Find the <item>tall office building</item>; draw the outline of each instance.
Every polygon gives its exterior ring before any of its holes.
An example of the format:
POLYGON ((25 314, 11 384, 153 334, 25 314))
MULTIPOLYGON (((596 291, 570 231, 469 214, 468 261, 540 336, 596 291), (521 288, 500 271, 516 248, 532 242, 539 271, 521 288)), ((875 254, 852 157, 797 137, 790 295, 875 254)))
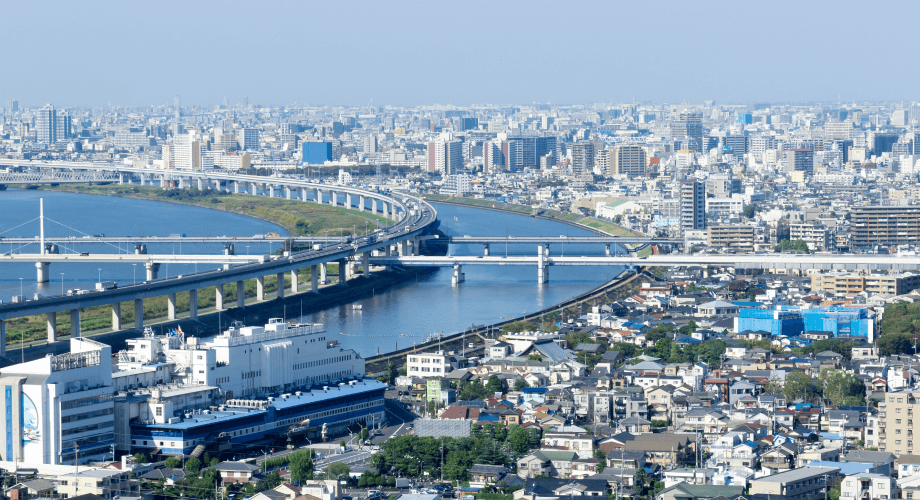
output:
POLYGON ((595 165, 595 150, 594 143, 587 141, 579 141, 572 144, 572 160, 571 167, 574 174, 592 173, 595 165))
POLYGON ((682 149, 690 149, 701 150, 703 138, 703 131, 701 117, 699 113, 685 112, 679 114, 678 119, 670 124, 671 132, 671 139, 680 140, 682 149))
POLYGON ((688 230, 705 229, 705 183, 698 181, 685 181, 680 183, 680 220, 682 230, 688 230))
POLYGON ((867 247, 877 245, 915 245, 920 242, 920 207, 912 206, 865 206, 851 210, 851 246, 856 247, 867 247))
POLYGON ((434 172, 435 171, 440 172, 445 176, 459 173, 463 168, 462 142, 455 140, 441 140, 428 143, 428 172, 434 172))
POLYGON ((8 100, 5 104, 5 112, 8 116, 19 111, 19 104, 17 100, 8 100))
POLYGON ((48 104, 37 112, 35 116, 37 139, 38 142, 51 144, 71 137, 71 117, 65 113, 58 112, 52 105, 48 104))
POLYGON ((825 132, 824 136, 825 140, 847 140, 851 138, 851 134, 853 131, 853 122, 849 121, 833 121, 825 123, 825 132))
POLYGON ((811 176, 814 172, 814 152, 810 149, 793 149, 786 152, 786 169, 787 173, 799 171, 805 172, 805 175, 811 176))
POLYGON ((502 142, 502 150, 504 166, 507 171, 512 172, 518 172, 524 169, 524 146, 522 141, 517 139, 507 140, 502 142))
POLYGON ((874 155, 879 156, 886 152, 891 152, 893 144, 897 142, 899 138, 898 134, 892 133, 884 133, 874 132, 868 134, 868 147, 874 155))
POLYGON ((240 149, 247 150, 255 150, 259 149, 259 133, 258 129, 252 128, 241 128, 239 134, 239 141, 240 149))
POLYGON ((609 152, 608 167, 607 176, 622 175, 630 177, 641 176, 645 174, 647 165, 647 153, 644 147, 633 145, 622 145, 613 147, 609 152))
POLYGON ((744 159, 744 155, 748 152, 747 141, 748 137, 743 134, 730 134, 719 138, 720 140, 720 145, 725 152, 726 148, 731 149, 734 159, 740 161, 744 159))

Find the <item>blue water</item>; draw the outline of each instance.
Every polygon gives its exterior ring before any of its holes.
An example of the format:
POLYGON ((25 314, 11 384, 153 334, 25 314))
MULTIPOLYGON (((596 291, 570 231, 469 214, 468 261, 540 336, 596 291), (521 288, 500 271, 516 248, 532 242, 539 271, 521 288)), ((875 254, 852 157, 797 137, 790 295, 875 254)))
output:
MULTIPOLYGON (((183 205, 126 198, 28 190, 0 190, 0 237, 32 237, 39 235, 39 199, 44 198, 45 235, 58 237, 103 234, 110 236, 166 236, 179 233, 191 236, 252 235, 273 232, 283 235, 289 234, 279 225, 236 214, 183 205)), ((117 264, 102 266, 95 264, 51 264, 49 274, 50 282, 37 285, 35 264, 15 264, 1 263, 0 268, 0 300, 8 301, 21 292, 30 298, 36 293, 46 296, 60 295, 62 290, 77 288, 92 289, 98 280, 129 283, 146 279, 143 265, 117 264)), ((223 244, 148 244, 147 253, 170 254, 197 253, 218 254, 223 251, 223 244)), ((75 243, 61 245, 59 253, 134 253, 134 246, 75 243)), ((159 277, 174 276, 218 267, 192 264, 179 265, 161 266, 159 277)), ((39 253, 39 243, 31 240, 24 244, 0 245, 0 253, 39 253)), ((279 248, 277 244, 249 244, 249 248, 241 244, 236 250, 237 254, 254 253, 268 253, 279 248)))
MULTIPOLYGON (((458 286, 451 286, 452 269, 444 268, 413 281, 398 284, 368 296, 358 297, 352 302, 305 315, 301 320, 325 324, 327 330, 344 345, 366 356, 410 345, 438 332, 450 333, 540 310, 594 288, 621 273, 622 267, 549 267, 549 284, 537 285, 537 267, 464 266, 466 281, 458 286), (363 311, 354 311, 352 304, 362 304, 363 311)), ((191 236, 236 236, 262 234, 272 231, 287 235, 280 226, 243 216, 189 206, 124 198, 49 192, 12 190, 0 191, 0 234, 31 237, 38 234, 38 214, 38 198, 45 199, 45 210, 47 235, 63 236, 104 233, 108 236, 165 236, 179 232, 191 236)), ((451 235, 492 236, 559 235, 591 235, 589 231, 551 221, 473 208, 436 205, 442 230, 451 235)), ((51 283, 36 285, 34 264, 0 264, 0 300, 19 294, 21 280, 24 294, 58 295, 62 289, 60 273, 64 273, 63 289, 91 288, 100 277, 97 264, 51 264, 51 283)), ((148 253, 220 253, 223 247, 217 244, 161 244, 148 246, 148 253)), ((133 282, 135 269, 131 264, 110 265, 101 270, 102 281, 133 282)), ((552 256, 574 253, 603 255, 604 246, 556 244, 550 248, 552 256)), ((536 245, 492 245, 491 255, 536 254, 536 245)), ((120 248, 74 243, 61 252, 133 252, 133 248, 120 248)), ((451 245, 450 255, 482 255, 482 245, 451 245)), ((195 265, 174 265, 160 268, 160 276, 186 274, 195 271, 195 265)), ((249 253, 267 253, 278 249, 266 244, 250 244, 249 253)), ((34 253, 38 244, 12 247, 12 251, 34 253)), ((297 317, 296 306, 287 308, 288 320, 297 317)), ((136 279, 144 280, 144 268, 138 265, 136 279)), ((246 253, 245 245, 239 245, 236 253, 246 253)))

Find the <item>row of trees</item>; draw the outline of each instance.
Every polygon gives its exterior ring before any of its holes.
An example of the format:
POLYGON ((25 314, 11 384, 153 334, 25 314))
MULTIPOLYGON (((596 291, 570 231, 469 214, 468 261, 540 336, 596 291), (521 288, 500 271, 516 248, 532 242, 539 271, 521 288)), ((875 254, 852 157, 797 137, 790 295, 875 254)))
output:
POLYGON ((793 371, 788 373, 783 384, 776 380, 770 380, 765 388, 765 393, 781 393, 790 401, 798 399, 809 401, 815 401, 822 399, 835 406, 848 405, 865 405, 866 389, 864 384, 853 373, 826 367, 816 381, 804 371, 793 371))

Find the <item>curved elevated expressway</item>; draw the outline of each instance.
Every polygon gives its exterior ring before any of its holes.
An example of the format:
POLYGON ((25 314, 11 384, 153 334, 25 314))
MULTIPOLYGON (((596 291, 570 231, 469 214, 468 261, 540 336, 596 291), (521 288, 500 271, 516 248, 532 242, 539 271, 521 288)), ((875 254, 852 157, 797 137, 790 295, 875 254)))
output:
MULTIPOLYGON (((102 305, 112 305, 113 329, 121 329, 120 303, 134 301, 136 329, 143 329, 143 299, 166 295, 169 300, 171 317, 175 317, 175 293, 188 292, 192 295, 191 318, 197 318, 197 290, 213 286, 217 287, 216 308, 224 309, 223 286, 235 282, 237 286, 237 306, 243 306, 244 280, 257 279, 257 299, 264 300, 263 280, 266 275, 275 274, 283 284, 285 273, 292 273, 291 290, 298 292, 296 270, 311 266, 312 290, 317 290, 320 267, 324 268, 326 263, 360 260, 366 276, 372 251, 386 257, 394 253, 404 256, 416 255, 420 237, 437 225, 437 213, 431 205, 421 199, 401 194, 388 194, 344 186, 336 186, 280 177, 263 177, 222 173, 171 171, 167 172, 145 169, 128 168, 115 165, 81 164, 66 162, 24 162, 0 160, 0 165, 110 171, 120 174, 116 181, 125 182, 127 176, 155 179, 175 181, 182 187, 188 187, 197 181, 199 187, 215 186, 219 189, 233 182, 235 189, 244 184, 255 192, 255 187, 261 184, 266 195, 273 196, 276 188, 290 199, 322 202, 322 192, 330 193, 329 199, 336 203, 338 197, 334 194, 344 194, 345 208, 355 208, 351 201, 357 198, 359 210, 381 214, 396 221, 372 238, 358 238, 348 245, 344 242, 282 256, 261 256, 258 261, 175 278, 156 280, 109 290, 70 296, 52 297, 18 303, 0 304, 0 355, 6 355, 5 319, 44 314, 48 314, 48 342, 56 341, 56 312, 71 310, 71 336, 79 336, 79 309, 102 305), (308 200, 307 193, 314 194, 314 200, 308 200), (293 192, 299 192, 300 196, 293 198, 293 192)), ((346 265, 339 265, 340 284, 345 285, 346 265)), ((278 291, 279 296, 284 297, 283 285, 278 291)), ((71 261, 79 260, 71 256, 71 261)))

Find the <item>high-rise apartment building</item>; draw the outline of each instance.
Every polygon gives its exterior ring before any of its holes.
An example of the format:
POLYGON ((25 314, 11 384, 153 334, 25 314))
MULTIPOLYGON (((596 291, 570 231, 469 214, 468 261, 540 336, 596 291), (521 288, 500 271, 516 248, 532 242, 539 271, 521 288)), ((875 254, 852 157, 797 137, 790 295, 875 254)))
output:
POLYGON ((8 100, 5 104, 5 113, 8 115, 15 113, 19 111, 19 104, 17 100, 8 100))
POLYGON ((680 183, 680 221, 682 230, 698 230, 705 229, 705 183, 698 181, 685 181, 680 183))
POLYGON ((201 170, 201 145, 196 134, 192 133, 186 134, 179 134, 173 137, 170 142, 163 146, 162 157, 167 169, 186 170, 196 171, 201 170))
POLYGON ((867 247, 877 245, 895 245, 920 243, 920 206, 865 206, 853 209, 850 214, 851 242, 852 247, 867 247))
POLYGON ((35 116, 36 133, 38 142, 51 144, 71 137, 71 117, 65 113, 59 113, 52 105, 48 104, 37 112, 35 116))
POLYGON ((302 163, 309 165, 322 165, 327 161, 331 161, 333 157, 333 150, 331 142, 304 142, 302 145, 302 163))
POLYGON ((898 141, 899 137, 897 133, 887 133, 874 132, 867 134, 867 145, 873 154, 880 157, 883 153, 892 151, 892 146, 898 141))
POLYGON ((490 141, 485 141, 482 146, 483 170, 484 173, 494 172, 504 166, 504 156, 500 145, 490 141))
POLYGON ((825 132, 824 136, 825 140, 847 140, 851 138, 851 134, 853 131, 853 122, 849 121, 833 121, 825 123, 825 132))
POLYGON ((884 393, 884 400, 878 403, 878 433, 876 445, 880 451, 886 451, 899 456, 903 454, 920 454, 920 418, 916 418, 920 410, 920 391, 911 390, 907 389, 884 393), (914 437, 918 438, 918 443, 914 443, 914 437), (913 431, 917 431, 916 436, 913 431))
POLYGON ((364 137, 363 144, 363 154, 373 154, 377 152, 377 138, 375 134, 369 134, 364 137))
POLYGON ((678 119, 670 124, 671 132, 671 139, 680 140, 682 149, 691 149, 700 150, 702 144, 703 132, 701 117, 699 113, 685 112, 679 114, 678 119))
POLYGON ((428 172, 440 172, 445 176, 459 173, 463 168, 462 142, 457 140, 441 140, 428 143, 428 172))
POLYGON ((240 149, 247 150, 255 150, 259 149, 259 133, 258 129, 252 128, 242 128, 239 132, 239 141, 240 149))
POLYGON ((510 172, 517 172, 522 171, 525 165, 524 162, 524 146, 523 141, 522 141, 516 139, 503 141, 501 146, 504 159, 504 165, 506 170, 510 172))
POLYGON ((800 171, 805 173, 805 175, 810 176, 814 174, 814 152, 810 149, 793 149, 786 152, 786 171, 789 173, 800 171))
POLYGON ((608 163, 609 167, 607 175, 611 176, 616 175, 625 175, 629 177, 641 176, 645 174, 648 160, 646 149, 642 147, 633 145, 616 146, 610 150, 608 163))
POLYGON ((589 173, 593 172, 595 160, 595 152, 594 143, 587 141, 579 141, 572 144, 572 161, 571 165, 573 173, 578 174, 589 173))

